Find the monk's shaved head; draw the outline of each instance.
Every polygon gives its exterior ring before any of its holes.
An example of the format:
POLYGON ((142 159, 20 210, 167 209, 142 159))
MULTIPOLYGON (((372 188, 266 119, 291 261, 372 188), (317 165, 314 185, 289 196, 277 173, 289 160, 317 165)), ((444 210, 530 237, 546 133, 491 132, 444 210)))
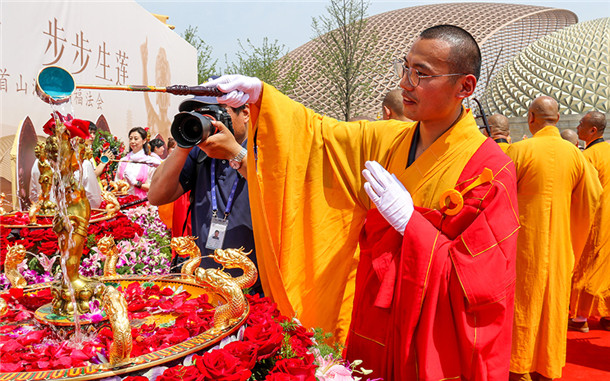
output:
POLYGON ((388 92, 382 101, 382 105, 383 119, 387 120, 392 119, 406 121, 411 121, 404 114, 403 100, 402 95, 402 89, 395 89, 388 92))
POLYGON ((493 139, 497 137, 501 137, 506 138, 509 136, 510 132, 509 125, 509 121, 507 117, 501 114, 492 114, 488 119, 489 126, 491 131, 491 138, 493 139))
POLYGON ((562 131, 561 132, 561 137, 565 140, 566 140, 575 145, 578 147, 578 136, 576 132, 570 129, 566 129, 562 131))
POLYGON ((602 138, 606 127, 606 115, 598 111, 590 111, 581 119, 577 129, 579 139, 584 140, 587 145, 597 139, 602 138))
POLYGON ((528 114, 528 123, 530 128, 530 132, 534 134, 539 130, 549 125, 555 126, 559 120, 559 106, 556 100, 548 96, 540 96, 532 101, 529 107, 528 114))
POLYGON ((403 108, 402 89, 395 89, 388 92, 384 98, 382 102, 383 106, 387 107, 397 114, 403 114, 403 108))
POLYGON ((590 126, 598 128, 597 129, 598 133, 600 133, 600 136, 603 135, 604 131, 606 127, 606 115, 598 111, 591 111, 586 114, 586 116, 587 120, 590 125, 590 126))
POLYGON ((450 62, 452 73, 458 73, 471 74, 475 76, 478 81, 481 68, 481 53, 478 44, 471 34, 459 27, 452 25, 438 25, 427 29, 422 32, 419 37, 421 39, 435 39, 444 41, 448 43, 451 49, 450 62))
POLYGON ((528 110, 531 112, 537 117, 539 117, 548 122, 556 123, 558 120, 559 107, 557 101, 551 97, 547 96, 541 96, 533 100, 528 110))

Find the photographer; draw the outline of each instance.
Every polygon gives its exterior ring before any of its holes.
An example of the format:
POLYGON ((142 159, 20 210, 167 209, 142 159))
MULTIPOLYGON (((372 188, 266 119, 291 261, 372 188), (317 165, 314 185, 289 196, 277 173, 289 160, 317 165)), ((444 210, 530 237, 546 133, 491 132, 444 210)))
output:
MULTIPOLYGON (((178 145, 158 168, 153 177, 148 195, 150 203, 154 205, 163 205, 174 201, 186 192, 191 191, 191 203, 189 212, 192 224, 192 235, 198 237, 197 244, 203 255, 209 255, 217 248, 238 248, 243 246, 246 251, 254 250, 248 257, 256 264, 256 260, 247 183, 245 177, 245 151, 247 136, 247 126, 250 116, 250 110, 248 104, 238 108, 227 107, 217 104, 216 98, 199 96, 183 101, 178 109, 182 112, 177 115, 172 126, 172 133, 178 145), (189 145, 174 132, 181 117, 192 111, 206 115, 211 119, 213 139, 204 140, 193 147, 184 148, 189 145), (216 230, 220 231, 217 239, 212 239, 216 230), (229 128, 225 124, 232 124, 233 134, 229 128), (216 121, 224 119, 226 123, 216 121)), ((202 258, 201 267, 220 267, 212 258, 202 258)), ((252 288, 253 293, 263 293, 259 280, 252 288)), ((234 276, 242 275, 240 270, 235 270, 234 276)), ((195 112, 186 117, 195 118, 195 112)))

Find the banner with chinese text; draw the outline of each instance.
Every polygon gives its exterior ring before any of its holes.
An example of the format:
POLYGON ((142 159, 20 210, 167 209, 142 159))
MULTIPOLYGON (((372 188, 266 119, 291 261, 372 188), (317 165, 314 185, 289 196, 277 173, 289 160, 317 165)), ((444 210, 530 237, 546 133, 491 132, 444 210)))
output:
MULTIPOLYGON (((164 86, 175 84, 197 85, 197 60, 194 48, 134 1, 88 1, 74 2, 3 2, 0 8, 0 97, 1 101, 0 138, 15 134, 21 121, 30 116, 38 135, 43 135, 42 126, 50 118, 51 107, 38 98, 35 92, 35 77, 43 67, 51 65, 61 66, 72 74, 77 84, 113 85, 141 85, 164 86)), ((71 97, 75 117, 95 122, 103 114, 112 133, 126 142, 129 129, 136 126, 150 127, 152 136, 160 133, 166 141, 173 116, 184 97, 160 93, 147 93, 110 90, 93 90, 77 89, 71 97)))

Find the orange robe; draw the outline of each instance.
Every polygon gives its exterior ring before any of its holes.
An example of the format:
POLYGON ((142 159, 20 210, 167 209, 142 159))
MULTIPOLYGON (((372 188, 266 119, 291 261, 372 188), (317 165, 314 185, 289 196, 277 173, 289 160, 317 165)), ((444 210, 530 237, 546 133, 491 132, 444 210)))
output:
POLYGON ((603 190, 599 205, 587 244, 574 272, 571 306, 572 315, 589 316, 610 316, 610 143, 604 141, 588 147, 583 152, 584 156, 596 169, 603 190))
POLYGON ((553 126, 546 126, 529 139, 512 144, 506 152, 513 160, 517 169, 518 194, 521 228, 518 239, 517 256, 517 285, 515 295, 515 311, 511 363, 511 372, 522 373, 537 372, 548 378, 559 378, 566 359, 566 340, 571 278, 576 254, 581 253, 589 230, 601 190, 596 174, 577 147, 562 139, 557 128, 553 126))

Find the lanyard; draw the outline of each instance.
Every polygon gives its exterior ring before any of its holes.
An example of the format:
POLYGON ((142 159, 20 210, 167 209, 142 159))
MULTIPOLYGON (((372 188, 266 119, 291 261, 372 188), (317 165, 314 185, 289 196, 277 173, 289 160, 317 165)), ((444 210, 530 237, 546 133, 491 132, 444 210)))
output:
MULTIPOLYGON (((216 187, 216 177, 215 175, 216 159, 212 159, 211 166, 211 189, 212 207, 213 217, 216 217, 218 208, 217 202, 216 187)), ((228 198, 227 203, 225 210, 225 215, 224 217, 226 220, 231 211, 233 203, 236 190, 239 181, 239 177, 238 175, 232 186, 231 192, 228 198)))

